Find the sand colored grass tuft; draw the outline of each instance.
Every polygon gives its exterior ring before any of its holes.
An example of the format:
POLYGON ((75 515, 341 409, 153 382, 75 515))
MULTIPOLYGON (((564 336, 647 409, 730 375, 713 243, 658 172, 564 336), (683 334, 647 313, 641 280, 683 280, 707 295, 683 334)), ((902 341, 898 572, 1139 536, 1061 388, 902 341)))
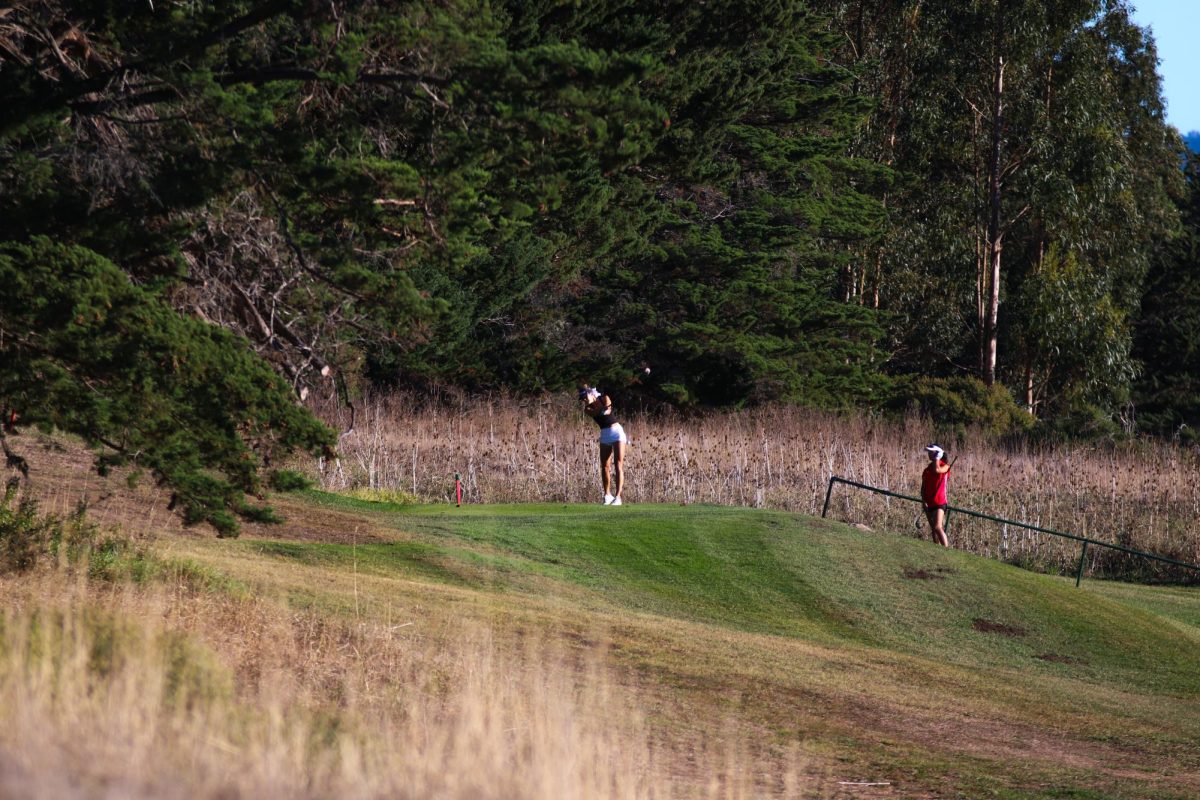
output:
MULTIPOLYGON (((44 571, 0 584, 0 796, 8 798, 127 797, 551 798, 761 797, 754 760, 725 746, 717 736, 692 742, 666 742, 648 726, 629 687, 619 685, 596 653, 525 631, 520 637, 446 616, 426 619, 420 632, 402 623, 338 621, 289 609, 262 598, 238 598, 196 590, 186 583, 151 588, 97 583, 59 571, 44 571), (678 752, 704 753, 706 761, 681 770, 678 752)), ((798 787, 800 771, 792 768, 772 778, 798 787)))

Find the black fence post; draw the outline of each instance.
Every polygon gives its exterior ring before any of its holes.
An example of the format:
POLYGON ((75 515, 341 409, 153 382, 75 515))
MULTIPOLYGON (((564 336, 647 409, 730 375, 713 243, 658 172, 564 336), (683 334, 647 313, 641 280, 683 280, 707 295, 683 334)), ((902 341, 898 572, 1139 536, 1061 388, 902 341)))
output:
POLYGON ((1085 566, 1086 553, 1089 541, 1082 541, 1081 553, 1077 573, 1076 587, 1078 588, 1080 585, 1085 566))
POLYGON ((836 478, 831 476, 827 488, 822 514, 822 518, 826 517, 829 505, 833 485, 836 478))

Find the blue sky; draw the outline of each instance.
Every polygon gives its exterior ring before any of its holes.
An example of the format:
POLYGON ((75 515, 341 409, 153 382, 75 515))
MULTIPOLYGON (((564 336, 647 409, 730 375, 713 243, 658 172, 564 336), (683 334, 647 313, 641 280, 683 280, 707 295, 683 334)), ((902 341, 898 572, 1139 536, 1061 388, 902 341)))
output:
POLYGON ((1129 0, 1134 10, 1133 17, 1139 25, 1151 28, 1157 47, 1165 101, 1167 121, 1185 134, 1192 131, 1200 131, 1200 0, 1129 0))

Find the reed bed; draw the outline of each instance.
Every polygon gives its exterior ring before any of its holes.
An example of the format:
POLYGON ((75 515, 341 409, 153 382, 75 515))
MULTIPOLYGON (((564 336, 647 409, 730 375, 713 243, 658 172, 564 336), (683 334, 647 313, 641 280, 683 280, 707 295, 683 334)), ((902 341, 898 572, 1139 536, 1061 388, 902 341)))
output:
POLYGON ((426 616, 419 628, 378 619, 340 622, 263 600, 194 591, 185 582, 156 588, 103 584, 53 571, 0 580, 0 794, 6 798, 148 797, 161 798, 506 798, 745 798, 772 795, 811 796, 798 770, 763 765, 717 728, 670 740, 650 729, 640 711, 638 687, 624 684, 598 653, 570 649, 555 637, 513 632, 443 616, 426 616))
MULTIPOLYGON (((907 495, 919 495, 920 474, 927 462, 922 446, 936 439, 957 458, 949 486, 953 505, 1199 564, 1200 462, 1196 450, 1158 441, 1097 445, 995 440, 970 430, 946 438, 933 421, 912 415, 899 420, 775 407, 685 417, 673 414, 643 414, 624 417, 631 440, 626 461, 625 501, 763 507, 819 515, 831 474, 907 495)), ((430 501, 453 502, 454 475, 461 474, 467 502, 599 502, 596 429, 568 398, 516 399, 507 396, 443 398, 398 393, 370 396, 357 403, 352 426, 350 410, 329 400, 318 401, 313 409, 340 432, 339 459, 305 465, 323 488, 336 491, 358 488, 399 490, 430 501)), ((1079 544, 1019 528, 959 516, 951 519, 953 546, 1058 573, 1076 569, 1079 544)), ((829 513, 836 518, 890 531, 925 536, 925 521, 916 504, 837 486, 829 513)), ((1167 580, 1200 580, 1200 573, 1163 566, 1100 548, 1089 548, 1087 574, 1167 580)))

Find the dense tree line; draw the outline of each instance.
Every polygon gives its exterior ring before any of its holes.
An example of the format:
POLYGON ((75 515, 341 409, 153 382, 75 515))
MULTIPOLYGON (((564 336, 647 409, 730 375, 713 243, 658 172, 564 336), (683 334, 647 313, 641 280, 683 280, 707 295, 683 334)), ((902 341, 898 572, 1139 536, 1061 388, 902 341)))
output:
POLYGON ((265 514, 242 499, 277 452, 298 447, 326 453, 335 437, 296 409, 294 397, 333 387, 347 400, 366 383, 556 391, 586 377, 647 401, 685 406, 781 401, 842 408, 921 405, 1023 425, 1035 418, 1077 427, 1136 426, 1140 406, 1154 430, 1180 427, 1195 414, 1186 391, 1195 369, 1173 337, 1186 336, 1190 307, 1173 306, 1195 265, 1195 181, 1184 182, 1181 138, 1164 123, 1153 44, 1117 0, 912 0, 641 2, 630 0, 381 3, 281 0, 138 4, 21 0, 0 11, 0 397, 8 422, 69 429, 96 445, 101 466, 132 461, 175 488, 188 516, 235 530, 230 512, 265 514))
POLYGON ((1134 388, 1140 430, 1193 442, 1200 438, 1200 316, 1197 312, 1200 307, 1200 155, 1191 152, 1185 164, 1186 191, 1181 202, 1183 233, 1160 251, 1153 260, 1145 283, 1135 339, 1134 356, 1145 366, 1134 388))
POLYGON ((948 375, 972 372, 987 384, 1004 383, 1029 412, 1040 417, 1106 418, 1129 413, 1130 390, 1140 367, 1130 353, 1147 270, 1178 229, 1181 148, 1178 134, 1165 124, 1153 44, 1131 20, 1125 3, 1094 0, 937 2, 869 1, 843 4, 839 19, 858 58, 867 92, 879 102, 859 146, 863 153, 894 168, 901 177, 888 197, 890 231, 883 245, 848 278, 851 296, 900 317, 891 327, 890 368, 897 372, 948 375))

